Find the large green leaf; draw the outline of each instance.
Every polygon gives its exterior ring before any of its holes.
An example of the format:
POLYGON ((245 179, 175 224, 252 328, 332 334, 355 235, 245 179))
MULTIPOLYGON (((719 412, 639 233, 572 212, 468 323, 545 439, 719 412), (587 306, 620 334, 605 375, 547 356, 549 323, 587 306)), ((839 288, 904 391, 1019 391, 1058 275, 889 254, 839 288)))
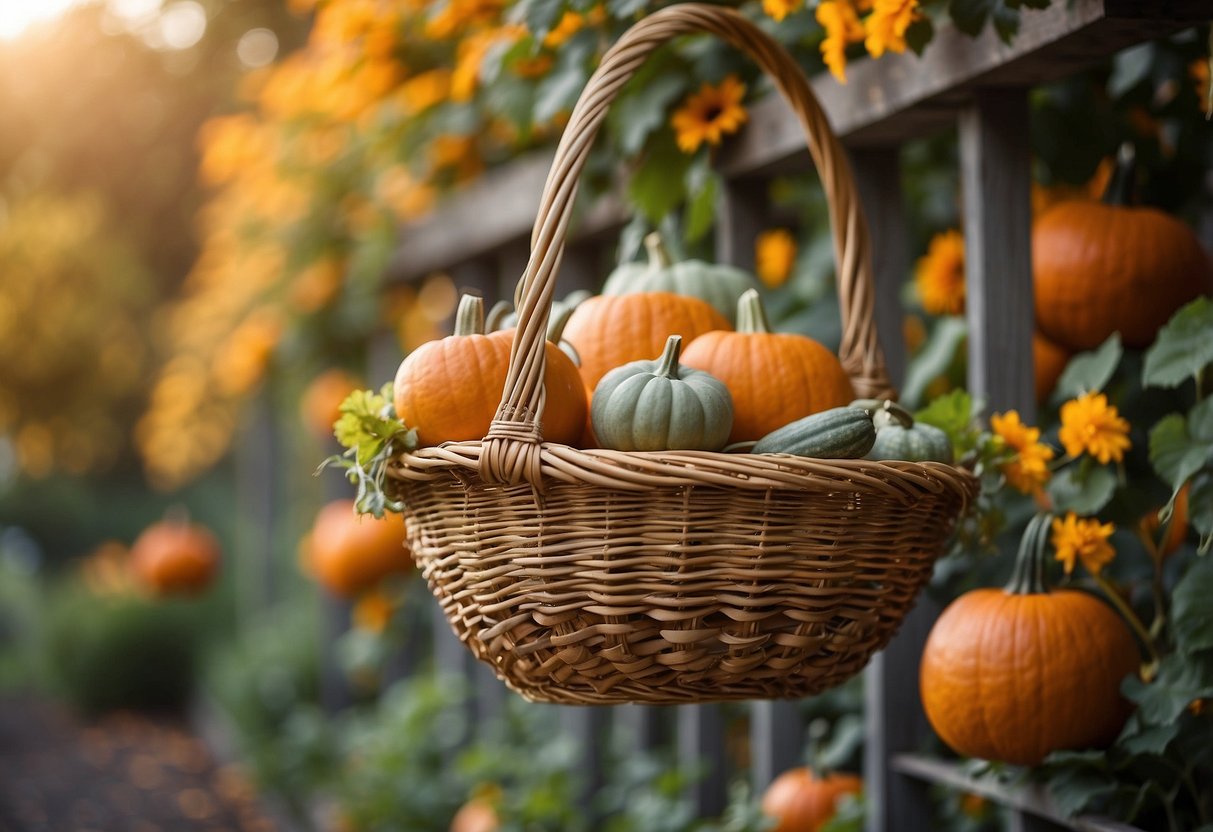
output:
POLYGON ((1213 542, 1213 473, 1203 472, 1194 478, 1189 496, 1189 519, 1192 526, 1200 537, 1199 551, 1203 554, 1208 552, 1213 542))
POLYGON ((988 20, 992 20, 994 27, 1002 40, 1009 43, 1018 31, 1020 19, 1017 3, 1000 0, 952 0, 949 6, 949 13, 953 21, 962 32, 971 36, 979 35, 988 20))
POLYGON ((640 167, 632 177, 628 187, 628 195, 638 210, 644 214, 651 222, 656 223, 676 208, 685 196, 685 175, 694 157, 682 152, 677 146, 671 131, 663 130, 654 135, 647 155, 640 167))
POLYGON ((1161 329, 1155 342, 1147 352, 1143 373, 1143 386, 1175 387, 1195 376, 1205 367, 1213 362, 1213 337, 1209 337, 1213 329, 1213 300, 1207 297, 1201 297, 1185 306, 1161 329))
POLYGON ((1170 414, 1159 421, 1150 432, 1150 460, 1160 477, 1176 491, 1196 473, 1213 460, 1213 396, 1197 404, 1186 419, 1181 414, 1170 414))
POLYGON ((1114 333, 1097 349, 1074 356, 1067 365, 1056 386, 1053 399, 1056 404, 1090 391, 1101 391, 1111 378, 1123 354, 1123 349, 1119 333, 1114 333))
POLYGON ((536 41, 541 41, 550 31, 560 16, 564 8, 564 0, 518 0, 517 4, 511 9, 510 14, 511 19, 523 23, 532 35, 536 41))
POLYGON ((916 355, 907 368, 905 381, 902 387, 902 401, 912 408, 921 404, 927 387, 932 381, 947 371, 956 353, 967 334, 967 325, 962 317, 943 317, 936 322, 923 349, 916 355))
POLYGON ((1178 648, 1182 653, 1192 653, 1213 648, 1213 611, 1210 607, 1210 600, 1213 596, 1213 558, 1202 558, 1195 561, 1172 591, 1172 621, 1178 648))
POLYGON ((533 119, 536 124, 546 123, 559 113, 573 108, 589 76, 587 60, 595 45, 593 32, 587 30, 579 33, 562 49, 550 73, 540 83, 536 91, 533 119))
POLYGON ((1052 754, 1045 762, 1050 765, 1050 775, 1047 785, 1048 791, 1058 810, 1065 816, 1073 816, 1115 792, 1117 787, 1117 779, 1109 769, 1104 759, 1104 752, 1064 752, 1052 754))
POLYGON ((1071 511, 1081 515, 1092 515, 1104 508, 1113 496, 1117 485, 1117 475, 1110 466, 1098 466, 1084 472, 1078 470, 1081 466, 1071 465, 1061 470, 1050 482, 1047 489, 1056 511, 1061 512, 1071 511))
POLYGON ((1140 716, 1144 724, 1155 725, 1176 721, 1191 702, 1197 699, 1213 697, 1213 670, 1208 653, 1200 655, 1174 653, 1163 658, 1159 664, 1158 673, 1154 680, 1148 684, 1133 676, 1126 679, 1122 685, 1122 691, 1132 701, 1138 703, 1140 716))
POLYGON ((669 106, 685 91, 686 83, 684 74, 671 72, 654 78, 623 97, 613 106, 609 116, 609 127, 624 156, 632 156, 639 153, 648 137, 665 123, 669 106))
POLYGON ((715 220, 719 193, 722 186, 722 179, 707 163, 707 158, 703 156, 703 163, 693 165, 688 172, 687 181, 687 204, 684 234, 688 242, 694 242, 702 238, 713 227, 715 220))
POLYGON ((1162 754, 1179 733, 1180 726, 1178 721, 1168 723, 1161 725, 1143 725, 1136 713, 1131 716, 1117 741, 1117 745, 1132 754, 1162 754))

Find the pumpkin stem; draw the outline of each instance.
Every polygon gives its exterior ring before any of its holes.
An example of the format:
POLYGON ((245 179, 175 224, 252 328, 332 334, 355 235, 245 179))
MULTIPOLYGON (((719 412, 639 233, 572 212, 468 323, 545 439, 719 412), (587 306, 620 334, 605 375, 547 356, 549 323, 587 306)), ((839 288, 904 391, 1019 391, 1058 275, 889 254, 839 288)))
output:
POLYGON ((503 300, 498 300, 491 308, 485 317, 484 326, 484 332, 494 332, 502 328, 505 320, 512 310, 512 305, 509 301, 503 300))
POLYGON ((485 324, 484 303, 482 297, 466 294, 461 297, 457 310, 453 335, 464 336, 478 334, 485 335, 485 324))
POLYGON ((663 352, 659 360, 659 365, 654 371, 654 375, 677 380, 679 377, 678 372, 680 368, 679 361, 682 343, 681 335, 672 335, 668 338, 663 352))
POLYGON ((909 429, 914 426, 915 421, 911 413, 901 405, 889 399, 857 399, 851 403, 849 407, 865 410, 874 416, 878 413, 885 414, 904 428, 909 429))
POLYGON ((674 263, 664 244, 660 234, 655 231, 648 234, 643 240, 648 254, 650 270, 655 271, 669 267, 674 263))
POLYGON ((1108 205, 1125 206, 1134 204, 1134 188, 1137 170, 1134 144, 1125 141, 1118 150, 1116 164, 1101 201, 1108 205))
POLYGON ((757 290, 748 288, 740 297, 738 301, 737 324, 736 331, 740 333, 771 333, 771 327, 757 290))
POLYGON ((580 289, 569 293, 562 301, 562 304, 572 311, 576 309, 580 304, 594 296, 594 293, 585 289, 580 289))
POLYGON ((1012 576, 1004 588, 1007 593, 1020 595, 1048 593, 1048 588, 1044 579, 1045 550, 1053 516, 1048 513, 1037 513, 1029 523, 1021 540, 1012 576))

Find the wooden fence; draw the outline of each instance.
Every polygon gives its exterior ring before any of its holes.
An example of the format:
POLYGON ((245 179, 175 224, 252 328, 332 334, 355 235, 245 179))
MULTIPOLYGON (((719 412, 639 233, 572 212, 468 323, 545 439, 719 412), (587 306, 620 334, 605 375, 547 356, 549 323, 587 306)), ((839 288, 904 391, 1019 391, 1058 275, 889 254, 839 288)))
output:
MULTIPOLYGON (((1057 0, 1045 11, 1024 11, 1021 31, 1009 46, 989 31, 972 39, 944 25, 922 57, 892 55, 850 66, 845 87, 825 76, 812 83, 835 129, 851 153, 874 243, 878 327, 895 385, 903 379, 905 356, 899 295, 910 265, 900 174, 900 151, 905 142, 952 129, 958 131, 966 253, 969 390, 997 409, 1015 408, 1030 422, 1035 411, 1031 341, 1033 310, 1030 264, 1030 169, 1028 92, 1033 85, 1062 78, 1125 47, 1204 22, 1213 12, 1208 0, 1057 0)), ((1073 829, 1128 830, 1132 827, 1092 817, 1065 821, 1038 788, 1008 789, 967 776, 958 766, 920 754, 930 735, 917 694, 918 658, 938 608, 924 596, 893 642, 865 670, 865 771, 871 832, 915 832, 932 829, 929 787, 939 783, 983 795, 1008 808, 1013 830, 1073 829)), ((438 271, 449 273, 460 287, 479 290, 489 301, 510 296, 527 260, 527 241, 551 155, 543 151, 489 172, 423 221, 403 229, 391 279, 412 282, 438 271)), ((727 181, 717 216, 716 254, 719 261, 752 268, 755 234, 771 224, 766 187, 772 175, 810 169, 800 127, 776 95, 753 107, 748 128, 723 148, 717 166, 727 181)), ((600 780, 605 733, 613 722, 643 748, 674 742, 680 760, 709 767, 691 795, 702 815, 718 814, 725 801, 725 738, 721 708, 711 705, 669 707, 564 708, 563 727, 583 740, 591 788, 600 780)), ((582 207, 561 271, 562 294, 576 288, 596 288, 607 271, 617 233, 628 218, 622 199, 610 193, 582 207)), ((803 729, 795 702, 750 703, 750 779, 761 790, 778 773, 801 762, 803 729)), ((431 652, 439 665, 475 679, 475 716, 485 718, 498 711, 509 693, 458 643, 434 606, 431 652)), ((394 343, 372 347, 373 378, 391 378, 397 356, 394 343)), ((348 613, 334 604, 334 623, 343 627, 348 613)))

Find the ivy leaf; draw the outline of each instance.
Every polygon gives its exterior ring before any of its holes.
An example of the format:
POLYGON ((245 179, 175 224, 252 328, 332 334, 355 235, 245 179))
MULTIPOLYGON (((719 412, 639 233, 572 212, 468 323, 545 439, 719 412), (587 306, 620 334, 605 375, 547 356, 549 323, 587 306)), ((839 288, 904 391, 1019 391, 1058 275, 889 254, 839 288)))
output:
POLYGON ((647 138, 664 124, 669 106, 682 94, 686 87, 685 75, 677 73, 670 73, 656 77, 619 101, 612 107, 609 124, 613 135, 624 155, 632 156, 640 152, 647 138))
POLYGON ((548 122, 559 113, 573 108, 590 75, 586 63, 593 48, 595 35, 591 30, 578 33, 560 52, 555 64, 549 74, 539 84, 536 90, 533 121, 540 124, 548 122))
POLYGON ((1095 350, 1082 353, 1072 358, 1060 377, 1053 397, 1054 403, 1059 403, 1087 392, 1101 391, 1111 378, 1123 355, 1123 350, 1119 333, 1115 333, 1095 350))
POLYGON ((1179 650, 1185 654, 1213 648, 1213 629, 1208 599, 1213 598, 1213 558, 1201 558, 1194 562, 1172 591, 1172 622, 1179 650))
POLYGON ((648 0, 608 0, 606 6, 608 11, 614 19, 623 19, 631 17, 645 8, 647 4, 648 0))
POLYGON ((1213 542, 1213 473, 1202 473, 1193 480, 1189 497, 1189 519, 1192 526, 1200 537, 1200 541, 1198 551, 1202 554, 1208 552, 1213 542))
POLYGON ((510 15, 513 20, 524 24, 536 41, 541 41, 550 31, 560 16, 564 6, 564 0, 519 0, 510 15))
POLYGON ((927 386, 934 380, 947 371, 967 333, 967 325, 962 317, 943 317, 936 322, 923 349, 909 364, 902 390, 903 401, 910 406, 915 406, 921 403, 927 386))
POLYGON ((1208 337, 1213 328, 1213 300, 1207 297, 1201 297, 1180 309, 1160 331, 1155 342, 1146 353, 1143 371, 1143 386, 1176 387, 1191 377, 1195 376, 1213 361, 1213 338, 1208 337))
POLYGON ((1194 699, 1213 697, 1213 667, 1206 656, 1203 660, 1187 654, 1173 653, 1163 658, 1159 664, 1157 676, 1148 685, 1135 676, 1128 677, 1121 686, 1125 696, 1139 705, 1139 714, 1144 724, 1153 725, 1175 722, 1194 699))
POLYGON ((1019 12, 1013 3, 1002 0, 952 0, 949 9, 949 13, 957 28, 967 35, 977 36, 984 27, 987 21, 992 19, 995 29, 1002 40, 1008 44, 1018 31, 1020 20, 1019 12))
POLYGON ((1197 404, 1190 412, 1188 419, 1179 414, 1170 414, 1159 421, 1150 432, 1150 460, 1158 475, 1176 492, 1197 472, 1213 459, 1213 396, 1197 404))
POLYGON ((716 214, 717 198, 722 184, 720 176, 712 170, 706 157, 702 157, 688 170, 686 186, 688 193, 684 234, 687 242, 694 242, 702 238, 713 226, 716 214))
POLYGON ((673 133, 669 130, 662 130, 653 135, 647 155, 628 185, 628 195, 637 208, 653 223, 657 223, 674 210, 684 197, 686 173, 694 157, 682 152, 676 145, 673 133))
POLYGON ((1091 515, 1100 511, 1111 500, 1117 485, 1117 476, 1109 466, 1100 466, 1092 468, 1084 476, 1077 471, 1076 466, 1070 466, 1060 471, 1050 482, 1047 489, 1057 512, 1072 511, 1080 515, 1091 515))
POLYGON ((929 16, 924 15, 910 24, 905 33, 906 44, 916 55, 921 56, 926 47, 933 37, 934 33, 933 24, 929 16))
POLYGON ((1116 791, 1118 782, 1114 774, 1109 770, 1104 758, 1104 751, 1092 752, 1056 752, 1047 758, 1046 763, 1050 768, 1050 775, 1047 784, 1048 791, 1058 810, 1065 816, 1073 816, 1116 791))
POLYGON ((926 407, 914 413, 915 420, 937 427, 955 439, 967 433, 973 420, 973 401, 971 395, 963 389, 957 389, 936 398, 926 407))
POLYGON ((1178 734, 1180 729, 1179 721, 1158 725, 1143 725, 1135 712, 1130 717, 1116 742, 1117 746, 1132 754, 1152 754, 1161 755, 1165 753, 1167 747, 1178 734))

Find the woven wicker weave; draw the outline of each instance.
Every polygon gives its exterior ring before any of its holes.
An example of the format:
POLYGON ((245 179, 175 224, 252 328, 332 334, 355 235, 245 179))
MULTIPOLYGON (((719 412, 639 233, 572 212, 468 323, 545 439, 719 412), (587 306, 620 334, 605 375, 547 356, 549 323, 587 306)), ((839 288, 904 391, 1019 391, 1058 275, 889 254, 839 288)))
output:
POLYGON ((542 441, 544 334, 578 177, 611 101, 651 51, 674 36, 695 32, 715 33, 757 59, 802 121, 831 209, 844 335, 839 353, 860 397, 892 395, 875 332, 868 234, 847 160, 799 69, 780 46, 733 10, 690 3, 661 10, 632 27, 606 55, 584 91, 559 144, 532 236, 532 254, 518 291, 519 318, 505 391, 496 419, 484 441, 449 443, 401 455, 390 468, 392 490, 406 502, 411 549, 457 635, 511 687, 530 700, 566 703, 676 703, 806 696, 851 678, 889 639, 917 596, 977 483, 967 471, 938 463, 813 460, 782 455, 584 450, 542 441))

